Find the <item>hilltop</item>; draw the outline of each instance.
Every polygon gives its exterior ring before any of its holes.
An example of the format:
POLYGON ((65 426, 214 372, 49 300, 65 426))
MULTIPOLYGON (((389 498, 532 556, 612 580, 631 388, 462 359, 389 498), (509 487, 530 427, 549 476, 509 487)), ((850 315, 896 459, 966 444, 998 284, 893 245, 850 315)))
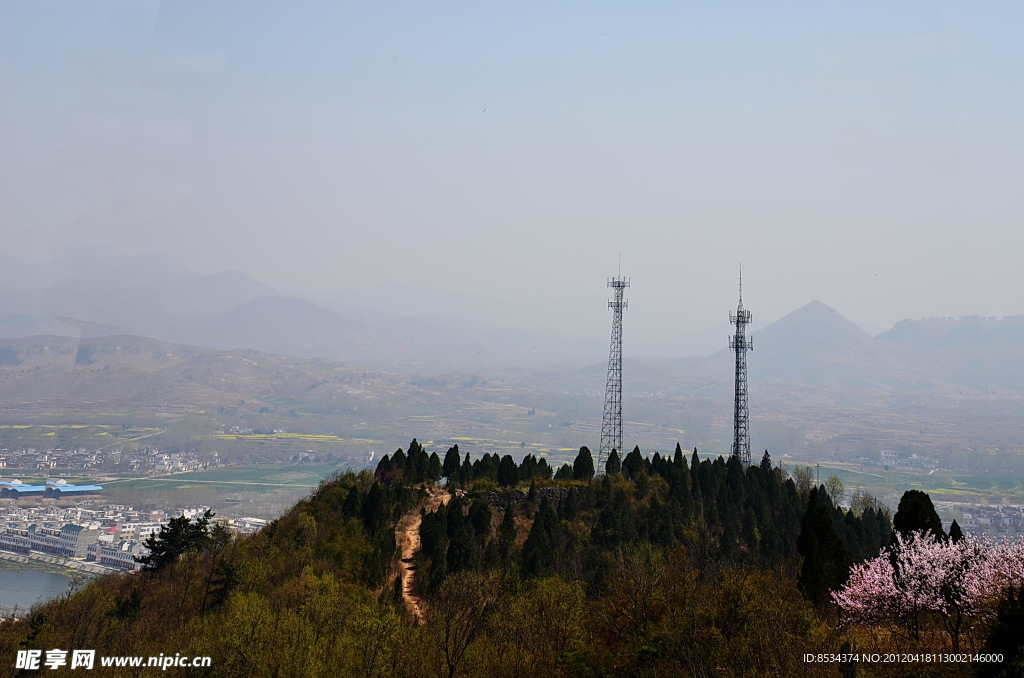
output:
POLYGON ((459 449, 428 457, 415 440, 379 465, 377 473, 347 474, 329 481, 253 537, 231 540, 212 523, 177 520, 157 540, 147 573, 107 577, 70 596, 39 607, 28 620, 0 625, 0 649, 12 657, 16 648, 91 646, 99 656, 175 654, 211 657, 210 676, 510 676, 514 675, 579 676, 622 672, 638 676, 681 675, 703 665, 740 676, 756 665, 760 673, 830 675, 831 666, 803 666, 802 652, 837 652, 842 639, 799 590, 814 591, 814 583, 798 584, 801 553, 826 553, 802 545, 814 529, 841 540, 857 559, 871 555, 889 538, 889 519, 867 507, 858 516, 832 507, 822 489, 822 526, 810 528, 804 515, 814 490, 785 481, 769 460, 744 472, 736 460, 688 464, 685 457, 643 459, 638 451, 623 458, 621 473, 594 479, 590 452, 581 449, 573 466, 558 471, 566 480, 551 480, 552 469, 488 456, 458 465, 459 449), (411 555, 413 580, 402 581, 397 533, 430 502, 417 533, 422 546, 411 555), (431 501, 425 488, 444 472, 454 492, 450 502, 431 501), (405 605, 413 591, 420 616, 405 605))

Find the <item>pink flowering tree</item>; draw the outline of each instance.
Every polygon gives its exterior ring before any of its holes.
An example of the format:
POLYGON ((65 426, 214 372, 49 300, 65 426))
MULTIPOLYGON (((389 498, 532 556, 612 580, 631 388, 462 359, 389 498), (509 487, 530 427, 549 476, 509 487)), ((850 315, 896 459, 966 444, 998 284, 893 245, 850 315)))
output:
POLYGON ((853 567, 846 585, 830 594, 846 619, 851 622, 873 624, 895 621, 905 629, 910 637, 920 641, 921 623, 929 618, 937 618, 950 639, 953 651, 959 651, 961 631, 967 618, 989 618, 1000 596, 1011 586, 1019 586, 1024 580, 1024 542, 998 541, 968 536, 956 542, 946 539, 935 540, 931 535, 914 532, 906 537, 896 534, 896 544, 876 557, 853 567))

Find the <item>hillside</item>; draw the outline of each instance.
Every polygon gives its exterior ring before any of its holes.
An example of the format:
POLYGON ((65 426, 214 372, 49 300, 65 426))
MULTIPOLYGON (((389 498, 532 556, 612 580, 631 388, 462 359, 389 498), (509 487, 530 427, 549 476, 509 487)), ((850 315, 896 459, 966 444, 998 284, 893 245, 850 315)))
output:
MULTIPOLYGON (((487 457, 465 462, 456 481, 457 448, 447 472, 436 455, 428 458, 415 441, 379 466, 377 476, 348 474, 326 483, 254 537, 232 540, 212 526, 179 521, 168 528, 147 573, 110 576, 35 611, 29 620, 0 624, 0 652, 13 657, 15 649, 90 646, 99 655, 211 657, 210 669, 187 674, 226 676, 590 676, 622 673, 635 676, 698 675, 832 675, 831 665, 805 666, 803 652, 837 652, 843 639, 798 590, 800 535, 809 495, 766 465, 743 472, 735 461, 689 465, 680 451, 671 459, 627 454, 620 473, 593 480, 580 450, 575 480, 550 480, 551 469, 487 457), (422 516, 411 585, 424 609, 421 624, 405 607, 396 530, 428 500, 418 481, 431 482, 446 472, 455 496, 422 516)), ((872 555, 888 537, 888 520, 869 508, 857 517, 832 508, 825 497, 822 529, 847 541, 851 554, 872 555)))
POLYGON ((302 361, 243 349, 227 352, 130 336, 111 336, 78 340, 64 337, 38 337, 4 340, 0 344, 0 369, 5 387, 0 395, 0 405, 6 414, 31 416, 58 411, 70 416, 104 412, 148 414, 166 416, 186 414, 208 409, 228 408, 252 411, 286 399, 304 400, 357 394, 362 390, 372 390, 376 396, 393 395, 415 390, 405 378, 320 360, 302 361), (319 388, 329 396, 310 395, 319 388))
POLYGON ((1001 319, 973 317, 957 319, 939 318, 902 321, 888 331, 878 335, 877 340, 902 361, 924 373, 931 374, 954 383, 984 391, 1005 391, 1024 392, 1024 316, 1015 316, 1001 319))

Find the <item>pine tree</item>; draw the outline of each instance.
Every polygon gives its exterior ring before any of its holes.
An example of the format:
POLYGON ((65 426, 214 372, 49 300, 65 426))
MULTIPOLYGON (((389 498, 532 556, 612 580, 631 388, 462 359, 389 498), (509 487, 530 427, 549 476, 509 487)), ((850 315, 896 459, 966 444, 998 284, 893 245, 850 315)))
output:
POLYGON ((593 459, 590 451, 588 447, 582 446, 573 464, 573 479, 580 480, 589 480, 594 477, 595 471, 593 459))
POLYGON ((172 518, 167 525, 161 526, 159 533, 151 534, 144 542, 144 546, 150 551, 147 555, 134 557, 135 561, 142 564, 145 570, 158 571, 172 564, 186 552, 204 549, 209 540, 209 524, 214 515, 209 509, 203 515, 193 520, 185 516, 172 518))
POLYGON ((515 526, 512 506, 511 505, 505 510, 502 522, 499 527, 498 542, 499 551, 502 561, 506 562, 511 553, 516 537, 516 530, 515 526))
POLYGON ((457 444, 450 447, 445 456, 442 466, 442 477, 447 478, 450 484, 457 484, 461 463, 458 446, 457 444))
POLYGON ((372 486, 365 499, 362 508, 362 517, 365 528, 368 533, 372 535, 377 533, 386 525, 389 513, 381 483, 375 482, 372 486))
POLYGON ((551 480, 553 475, 553 470, 548 463, 546 459, 542 458, 538 461, 535 477, 539 477, 543 480, 551 480))
POLYGON ((389 457, 386 453, 379 462, 374 473, 374 478, 379 481, 384 482, 390 479, 393 466, 389 457))
POLYGON ((798 541, 799 552, 803 559, 800 575, 800 585, 806 596, 817 604, 823 603, 827 598, 829 590, 836 589, 845 582, 849 568, 850 560, 842 541, 836 531, 830 503, 823 489, 815 488, 811 490, 798 541))
POLYGON ((482 546, 490 535, 492 518, 493 513, 488 502, 482 499, 476 499, 471 504, 468 517, 478 544, 482 546))
POLYGON ((612 449, 608 457, 605 470, 607 475, 616 475, 620 473, 621 469, 621 462, 618 453, 615 449, 612 449))
POLYGON ((627 478, 635 480, 641 473, 646 473, 646 462, 638 446, 635 446, 633 450, 622 460, 622 474, 627 478))
POLYGON ((506 454, 501 460, 497 472, 497 481, 500 487, 514 487, 519 481, 519 470, 511 456, 506 454))
POLYGON ((941 521, 928 494, 919 490, 909 490, 904 493, 901 499, 896 513, 893 519, 893 529, 906 537, 912 532, 920 530, 930 532, 934 540, 946 537, 941 521))
POLYGON ((523 549, 522 558, 522 573, 524 577, 543 576, 550 572, 554 564, 554 557, 551 546, 551 540, 554 525, 557 520, 545 496, 541 503, 523 549))
POLYGON ((358 518, 361 512, 362 500, 358 485, 352 485, 349 489, 342 509, 342 513, 345 518, 358 518))
POLYGON ((956 520, 953 520, 950 527, 949 537, 953 543, 959 543, 964 537, 964 535, 961 528, 956 520))
POLYGON ((429 457, 425 475, 425 480, 435 482, 440 479, 442 472, 442 466, 441 461, 436 452, 432 452, 429 457))

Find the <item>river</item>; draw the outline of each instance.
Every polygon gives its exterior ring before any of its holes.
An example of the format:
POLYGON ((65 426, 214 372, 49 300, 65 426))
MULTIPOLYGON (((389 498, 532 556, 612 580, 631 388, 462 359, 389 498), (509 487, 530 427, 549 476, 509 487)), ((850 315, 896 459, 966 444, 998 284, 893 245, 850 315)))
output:
POLYGON ((11 569, 11 563, 0 559, 0 615, 6 615, 17 606, 19 612, 24 612, 37 602, 47 600, 67 591, 71 580, 66 575, 35 570, 19 570, 11 569))

